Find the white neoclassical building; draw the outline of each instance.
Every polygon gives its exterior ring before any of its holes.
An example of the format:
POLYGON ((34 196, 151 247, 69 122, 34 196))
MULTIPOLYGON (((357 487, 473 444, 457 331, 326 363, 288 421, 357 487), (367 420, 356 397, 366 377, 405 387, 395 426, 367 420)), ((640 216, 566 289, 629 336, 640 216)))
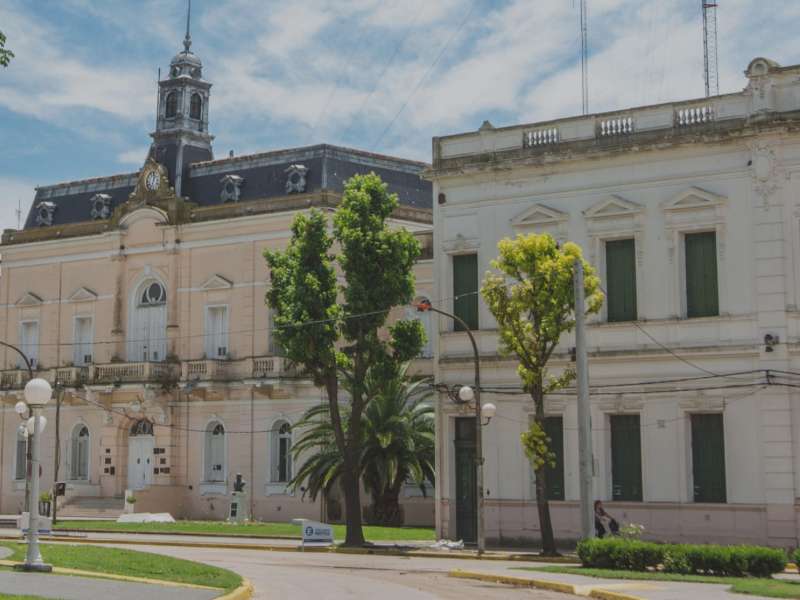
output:
MULTIPOLYGON (((800 379, 800 263, 800 66, 785 67, 759 57, 746 68, 748 84, 740 93, 496 129, 488 121, 477 131, 433 139, 433 165, 427 174, 434 182, 434 295, 470 323, 477 338, 482 361, 483 399, 497 404, 497 416, 483 428, 487 538, 507 542, 534 541, 539 535, 532 471, 518 441, 534 410, 530 398, 519 392, 515 360, 498 357, 496 324, 483 301, 474 294, 502 238, 528 232, 549 232, 559 241, 575 240, 598 269, 609 297, 602 313, 592 318, 588 331, 596 498, 606 501, 609 512, 623 522, 642 523, 652 539, 742 541, 796 547, 800 534, 796 502, 800 488, 800 395, 794 386, 800 379)), ((474 419, 443 395, 438 405, 438 470, 436 520, 439 536, 471 539, 475 536, 474 419)), ((575 539, 579 533, 576 398, 569 392, 547 397, 548 429, 559 457, 548 490, 557 537, 575 539)), ((434 347, 437 382, 459 384, 472 382, 472 352, 466 335, 441 318, 434 347)), ((556 372, 569 363, 573 337, 565 336, 552 363, 556 372)))

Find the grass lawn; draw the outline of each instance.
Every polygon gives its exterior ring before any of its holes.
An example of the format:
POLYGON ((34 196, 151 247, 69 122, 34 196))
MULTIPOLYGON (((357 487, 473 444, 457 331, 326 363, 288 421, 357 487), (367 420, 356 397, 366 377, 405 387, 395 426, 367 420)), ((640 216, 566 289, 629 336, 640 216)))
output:
MULTIPOLYGON (((223 589, 229 591, 241 585, 241 577, 234 572, 204 564, 156 554, 87 545, 41 544, 40 547, 44 561, 55 566, 104 573, 200 585, 223 589)), ((7 559, 14 561, 23 561, 25 557, 26 544, 3 541, 0 545, 11 549, 14 554, 7 559)))
POLYGON ((20 595, 9 595, 0 593, 0 600, 52 600, 42 597, 38 596, 20 595))
MULTIPOLYGON (((221 521, 178 521, 174 523, 119 523, 112 521, 59 521, 53 529, 74 529, 119 532, 189 533, 233 536, 290 537, 300 539, 300 526, 289 523, 277 523, 261 522, 241 524, 229 523, 221 521)), ((430 528, 363 526, 365 538, 369 541, 435 541, 435 530, 430 528)), ((334 525, 334 533, 337 540, 345 540, 345 525, 334 525)))
POLYGON ((796 582, 776 579, 744 577, 723 577, 700 575, 685 575, 657 572, 644 572, 575 567, 564 567, 555 565, 542 567, 519 567, 518 570, 558 573, 562 573, 600 578, 609 578, 633 580, 642 580, 671 581, 691 583, 710 583, 731 585, 731 592, 778 598, 791 598, 800 599, 800 578, 796 582))

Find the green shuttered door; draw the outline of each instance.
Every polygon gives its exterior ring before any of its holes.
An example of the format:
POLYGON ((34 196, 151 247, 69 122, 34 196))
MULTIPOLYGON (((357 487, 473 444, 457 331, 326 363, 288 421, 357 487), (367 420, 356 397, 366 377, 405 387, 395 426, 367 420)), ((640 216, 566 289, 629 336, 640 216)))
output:
POLYGON ((476 467, 476 436, 475 419, 471 417, 463 418, 455 419, 455 467, 456 501, 456 537, 467 543, 475 543, 477 539, 477 495, 476 482, 477 478, 476 467))
POLYGON ((633 239, 606 241, 606 260, 608 303, 608 322, 632 321, 637 319, 636 277, 635 266, 635 243, 633 239))
POLYGON ((565 500, 564 483, 564 454, 563 431, 563 418, 559 416, 545 417, 544 430, 550 441, 549 445, 551 451, 556 454, 555 467, 547 466, 547 496, 548 500, 565 500))
POLYGON ((627 501, 642 501, 642 480, 640 430, 640 415, 612 415, 610 419, 611 431, 612 467, 612 500, 627 501))
POLYGON ((691 414, 694 497, 694 502, 709 502, 722 503, 726 502, 725 453, 724 448, 724 430, 722 414, 691 414))
POLYGON ((714 316, 719 315, 718 298, 717 267, 716 248, 716 232, 703 232, 705 233, 687 234, 685 239, 687 314, 689 318, 695 317, 714 316))
MULTIPOLYGON (((454 314, 464 320, 470 329, 477 330, 478 326, 478 277, 477 254, 468 254, 453 256, 453 282, 454 314)), ((457 321, 454 327, 456 332, 464 329, 457 321)))

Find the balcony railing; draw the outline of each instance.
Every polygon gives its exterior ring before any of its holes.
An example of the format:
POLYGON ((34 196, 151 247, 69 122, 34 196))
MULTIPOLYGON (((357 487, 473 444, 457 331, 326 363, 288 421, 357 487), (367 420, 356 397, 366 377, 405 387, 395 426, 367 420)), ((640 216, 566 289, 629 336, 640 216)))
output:
MULTIPOLYGON (((53 386, 74 387, 97 384, 164 383, 184 381, 224 381, 288 377, 297 377, 300 373, 293 363, 284 357, 272 356, 264 356, 237 360, 212 360, 204 359, 175 362, 123 362, 35 370, 34 376, 48 380, 53 386)), ((23 369, 0 370, 0 390, 21 389, 28 380, 28 371, 23 369)))

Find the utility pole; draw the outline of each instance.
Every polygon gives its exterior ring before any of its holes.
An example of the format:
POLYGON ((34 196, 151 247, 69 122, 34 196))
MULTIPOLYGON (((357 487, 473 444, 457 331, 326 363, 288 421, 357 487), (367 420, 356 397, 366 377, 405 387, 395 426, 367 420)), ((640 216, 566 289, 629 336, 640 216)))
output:
POLYGON ((711 1, 701 0, 701 6, 703 22, 704 66, 705 89, 706 97, 719 95, 718 50, 717 27, 717 11, 718 3, 711 1))
POLYGON ((582 539, 590 539, 594 536, 593 479, 593 459, 590 405, 589 400, 588 361, 586 344, 584 275, 582 260, 578 259, 575 263, 574 283, 575 291, 576 349, 576 366, 578 401, 577 409, 579 441, 579 466, 581 525, 582 539))
POLYGON ((582 115, 588 115, 589 111, 588 84, 588 60, 589 56, 588 43, 588 13, 587 0, 580 0, 580 28, 581 50, 581 75, 582 97, 582 115))

